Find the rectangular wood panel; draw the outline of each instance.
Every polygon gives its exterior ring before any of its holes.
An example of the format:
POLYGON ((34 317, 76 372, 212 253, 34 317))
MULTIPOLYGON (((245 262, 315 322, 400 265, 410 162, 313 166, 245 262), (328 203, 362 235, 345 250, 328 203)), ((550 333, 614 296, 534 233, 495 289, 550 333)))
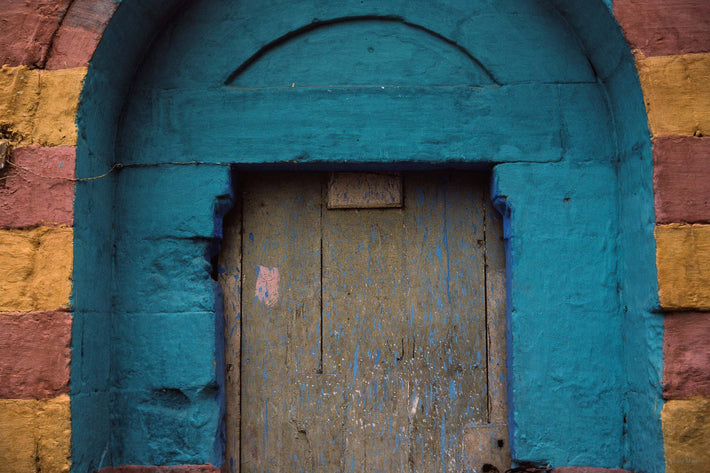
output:
MULTIPOLYGON (((502 307, 486 288, 486 212, 492 212, 483 183, 476 174, 461 172, 405 173, 402 178, 402 208, 328 209, 330 175, 291 173, 245 175, 239 182, 243 209, 228 216, 221 262, 227 335, 228 456, 243 472, 282 471, 326 472, 457 471, 478 461, 467 457, 463 447, 477 437, 473 428, 501 418, 498 401, 489 397, 489 382, 498 390, 504 387, 498 374, 490 379, 487 344, 496 343, 495 352, 500 354, 499 335, 488 339, 486 304, 502 307)), ((496 239, 494 257, 498 276, 502 267, 501 242, 496 239)), ((504 423, 496 431, 505 431, 504 423)))
POLYGON ((243 185, 242 325, 241 362, 241 472, 288 471, 310 471, 309 440, 303 435, 308 419, 300 417, 297 413, 311 410, 298 405, 315 402, 316 398, 301 388, 303 380, 319 371, 321 362, 320 329, 320 234, 321 190, 320 177, 306 174, 269 174, 257 180, 247 179, 243 185))
POLYGON ((410 376, 413 402, 411 407, 412 431, 411 458, 416 471, 460 471, 463 465, 462 429, 470 423, 483 421, 486 415, 487 391, 486 371, 483 208, 482 186, 466 174, 437 173, 412 176, 408 182, 406 198, 409 206, 407 233, 410 239, 407 246, 410 279, 408 300, 413 317, 413 362, 410 376))

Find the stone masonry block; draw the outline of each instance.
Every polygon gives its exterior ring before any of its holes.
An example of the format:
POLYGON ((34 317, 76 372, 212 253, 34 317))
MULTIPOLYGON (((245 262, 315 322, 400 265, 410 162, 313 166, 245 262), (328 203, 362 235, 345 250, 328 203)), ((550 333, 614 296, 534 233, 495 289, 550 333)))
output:
POLYGON ((1 66, 0 71, 0 128, 3 132, 3 138, 9 138, 16 145, 30 143, 34 125, 34 121, 38 106, 39 98, 39 71, 31 70, 26 67, 13 67, 1 66))
POLYGON ((0 18, 0 64, 5 64, 13 66, 25 65, 37 68, 43 67, 53 36, 57 30, 71 2, 70 0, 4 0, 2 6, 2 14, 0 18))
POLYGON ((710 310, 710 225, 698 225, 670 224, 657 226, 655 232, 657 244, 657 261, 660 301, 663 308, 670 310, 685 309, 710 310))
POLYGON ((645 56, 655 56, 706 52, 710 50, 710 36, 707 31, 710 26, 710 2, 703 0, 614 0, 614 13, 621 25, 627 39, 633 48, 640 50, 645 56))
POLYGON ((83 67, 53 71, 31 70, 26 67, 3 67, 0 71, 0 128, 6 136, 10 138, 16 146, 36 144, 44 146, 75 145, 77 140, 75 121, 79 96, 87 69, 83 67))
POLYGON ((72 318, 70 313, 58 311, 14 313, 0 313, 0 380, 0 398, 31 399, 46 398, 69 392, 69 368, 71 356, 70 346, 72 318))
POLYGON ((663 433, 666 461, 666 473, 707 473, 710 469, 710 398, 695 398, 690 400, 671 400, 664 405, 662 412, 663 433))
POLYGON ((72 254, 72 229, 64 227, 40 227, 27 230, 0 230, 0 267, 4 268, 0 281, 4 289, 0 293, 0 311, 10 312, 15 311, 32 311, 53 310, 69 306, 69 297, 71 288, 72 254))
POLYGON ((710 89, 706 86, 710 79, 710 53, 662 56, 637 59, 637 66, 645 100, 651 132, 655 136, 671 135, 694 136, 706 135, 710 133, 710 89))
POLYGON ((114 315, 113 326, 113 386, 124 389, 161 389, 165 388, 186 389, 202 388, 216 383, 215 361, 216 351, 215 314, 211 312, 194 312, 196 313, 122 314, 114 315))
POLYGON ((69 472, 70 460, 71 423, 70 418, 70 400, 67 394, 55 398, 44 400, 18 400, 14 399, 0 400, 0 472, 31 473, 41 471, 62 473, 69 472))
POLYGON ((35 120, 35 127, 33 131, 33 142, 43 146, 76 145, 77 135, 75 120, 79 102, 79 97, 86 72, 85 66, 76 68, 53 71, 42 71, 39 76, 40 82, 40 93, 38 110, 35 120))
POLYGON ((75 159, 75 148, 71 146, 63 146, 48 148, 33 146, 13 150, 11 160, 16 166, 10 166, 4 186, 0 186, 0 228, 19 228, 36 226, 46 224, 73 225, 73 215, 74 182, 70 180, 74 177, 75 159))
POLYGON ((217 463, 220 459, 215 457, 215 443, 221 441, 218 432, 220 427, 221 415, 216 389, 196 390, 163 389, 136 391, 119 391, 114 394, 113 410, 116 414, 112 427, 113 449, 113 464, 118 465, 148 465, 217 463))
POLYGON ((114 281, 119 289, 116 309, 122 312, 155 313, 165 313, 211 311, 215 308, 214 286, 216 282, 211 277, 212 266, 206 257, 209 246, 209 239, 141 239, 136 241, 118 240, 116 250, 116 268, 114 281))
POLYGON ((107 24, 119 4, 118 0, 74 0, 71 5, 52 43, 52 48, 48 55, 46 69, 56 69, 87 66, 93 54, 107 24))
POLYGON ((654 158, 654 179, 656 220, 660 223, 676 223, 680 222, 697 223, 710 223, 710 163, 710 138, 688 137, 662 137, 654 140, 653 154, 654 158))
POLYGON ((168 237, 192 238, 196 237, 211 238, 215 232, 215 206, 218 199, 228 195, 230 186, 229 167, 186 165, 184 166, 164 166, 149 168, 130 168, 122 170, 118 178, 116 212, 124 238, 154 239, 168 237))
POLYGON ((664 325, 665 330, 663 347, 664 357, 664 370, 663 374, 664 388, 664 396, 671 399, 686 398, 694 396, 703 396, 710 397, 710 313, 688 312, 666 314, 664 325))

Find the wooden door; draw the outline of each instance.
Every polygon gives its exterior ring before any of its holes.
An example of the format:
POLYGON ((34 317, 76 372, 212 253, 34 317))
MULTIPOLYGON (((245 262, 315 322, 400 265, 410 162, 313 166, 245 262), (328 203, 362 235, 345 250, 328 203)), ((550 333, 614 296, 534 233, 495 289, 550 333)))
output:
POLYGON ((385 197, 369 194, 367 203, 342 206, 334 204, 337 179, 360 179, 366 175, 293 173, 243 174, 238 186, 239 203, 225 221, 225 239, 221 258, 227 337, 227 450, 232 472, 392 472, 475 471, 467 457, 466 430, 492 422, 489 315, 486 267, 488 253, 501 254, 498 222, 493 222, 484 182, 479 175, 465 172, 428 172, 386 176, 385 180, 394 186, 385 197))

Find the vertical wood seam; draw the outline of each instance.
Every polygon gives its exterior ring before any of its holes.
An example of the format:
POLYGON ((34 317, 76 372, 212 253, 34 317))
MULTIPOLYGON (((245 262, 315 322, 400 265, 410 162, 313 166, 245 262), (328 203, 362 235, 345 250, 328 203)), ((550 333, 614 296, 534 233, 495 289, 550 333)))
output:
POLYGON ((488 264, 487 260, 488 254, 487 216, 485 200, 481 198, 482 214, 484 247, 483 256, 483 265, 484 273, 483 277, 484 301, 484 325, 486 332, 485 336, 486 342, 486 355, 485 359, 486 369, 486 422, 491 424, 491 404, 490 381, 491 376, 490 367, 491 346, 489 325, 488 302, 489 293, 488 284, 488 264))
POLYGON ((239 294, 239 324, 240 328, 239 333, 239 405, 238 442, 236 453, 237 471, 241 473, 241 466, 242 430, 241 426, 242 418, 242 386, 245 378, 242 375, 243 353, 243 314, 243 308, 244 268, 243 264, 244 252, 244 204, 243 191, 241 187, 242 180, 238 180, 238 199, 240 227, 239 238, 239 269, 240 273, 238 290, 239 294))

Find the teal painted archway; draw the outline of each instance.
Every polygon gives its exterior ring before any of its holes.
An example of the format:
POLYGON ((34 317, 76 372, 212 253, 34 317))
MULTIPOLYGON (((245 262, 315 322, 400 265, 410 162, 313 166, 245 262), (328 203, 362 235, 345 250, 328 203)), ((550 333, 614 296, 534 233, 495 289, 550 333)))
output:
POLYGON ((73 469, 78 472, 111 464, 221 463, 221 322, 210 261, 221 236, 221 217, 229 206, 232 169, 244 165, 318 169, 335 166, 474 167, 492 172, 492 197, 506 217, 511 438, 515 458, 564 465, 623 467, 650 472, 663 470, 660 413, 661 318, 654 314, 656 306, 650 142, 640 88, 628 48, 605 3, 585 1, 299 2, 292 5, 285 1, 230 3, 206 0, 188 4, 168 0, 146 4, 124 1, 109 25, 87 75, 79 114, 78 177, 99 175, 114 167, 108 178, 77 184, 74 286, 75 325, 72 369, 73 469))

